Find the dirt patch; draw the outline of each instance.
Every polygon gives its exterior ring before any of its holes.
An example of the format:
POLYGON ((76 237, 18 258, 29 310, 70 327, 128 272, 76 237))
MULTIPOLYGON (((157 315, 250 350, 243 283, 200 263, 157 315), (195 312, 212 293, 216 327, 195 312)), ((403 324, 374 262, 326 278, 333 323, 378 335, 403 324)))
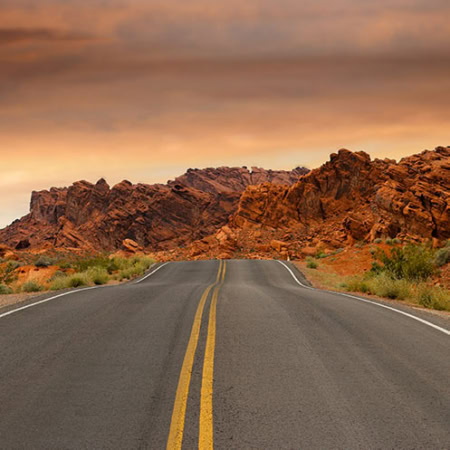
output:
POLYGON ((36 293, 22 293, 16 294, 0 295, 0 310, 4 307, 23 302, 43 294, 43 292, 38 292, 36 293))

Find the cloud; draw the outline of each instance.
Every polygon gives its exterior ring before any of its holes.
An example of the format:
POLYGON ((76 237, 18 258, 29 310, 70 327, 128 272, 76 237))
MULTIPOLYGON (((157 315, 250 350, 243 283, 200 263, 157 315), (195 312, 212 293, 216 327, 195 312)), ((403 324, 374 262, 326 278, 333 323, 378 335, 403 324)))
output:
POLYGON ((47 41, 54 42, 75 41, 79 41, 88 39, 88 36, 81 34, 54 29, 44 28, 0 28, 0 45, 6 45, 19 42, 38 42, 47 41))
MULTIPOLYGON (((375 156, 397 157, 450 142, 450 119, 447 111, 450 100, 450 5, 448 0, 379 0, 375 2, 356 0, 253 0, 247 1, 175 0, 0 0, 0 178, 9 181, 0 185, 0 199, 8 199, 12 185, 24 202, 20 210, 26 210, 29 190, 70 183, 80 178, 107 177, 112 183, 123 178, 145 182, 164 181, 187 168, 220 165, 260 165, 275 168, 287 168, 302 164, 317 166, 339 147, 368 150, 375 156)), ((17 213, 13 200, 0 216, 0 225, 17 213)))

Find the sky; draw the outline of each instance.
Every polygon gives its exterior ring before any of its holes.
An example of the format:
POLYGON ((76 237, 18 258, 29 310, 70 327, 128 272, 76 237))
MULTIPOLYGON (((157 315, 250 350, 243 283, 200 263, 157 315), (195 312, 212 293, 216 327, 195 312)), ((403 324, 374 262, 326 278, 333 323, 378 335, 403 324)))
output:
POLYGON ((112 185, 123 179, 143 183, 166 182, 190 168, 244 165, 286 170, 298 166, 317 167, 329 159, 329 154, 340 148, 366 151, 373 157, 399 158, 450 143, 450 1, 444 0, 89 0, 0 0, 0 228, 28 212, 31 191, 67 185, 82 178, 94 182, 103 176, 112 185))

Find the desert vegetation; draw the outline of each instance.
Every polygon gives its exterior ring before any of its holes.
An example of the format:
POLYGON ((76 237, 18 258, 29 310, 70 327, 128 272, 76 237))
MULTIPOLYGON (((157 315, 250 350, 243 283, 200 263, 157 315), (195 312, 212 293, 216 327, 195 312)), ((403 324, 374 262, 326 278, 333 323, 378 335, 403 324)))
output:
POLYGON ((403 244, 397 239, 377 239, 371 243, 357 242, 353 247, 347 247, 341 260, 339 258, 344 249, 331 252, 318 251, 314 257, 307 257, 302 268, 313 283, 326 289, 332 289, 351 292, 356 292, 385 298, 398 300, 432 309, 450 311, 450 292, 448 288, 448 265, 450 261, 450 241, 440 248, 434 250, 429 243, 418 244, 408 243, 403 244), (345 270, 345 275, 333 268, 337 267, 348 266, 351 261, 363 254, 362 258, 368 258, 366 269, 358 268, 358 263, 354 265, 352 271, 345 270), (355 274, 357 269, 359 273, 355 274))
POLYGON ((393 247, 390 252, 378 249, 374 254, 374 259, 371 270, 362 275, 351 277, 340 286, 348 291, 365 293, 398 300, 408 300, 427 308, 450 311, 450 292, 445 288, 431 284, 430 279, 438 272, 440 267, 449 262, 450 245, 448 241, 446 246, 438 250, 434 250, 426 244, 418 245, 408 244, 403 247, 393 247))
POLYGON ((51 290, 59 290, 84 286, 102 285, 125 280, 130 280, 143 274, 155 261, 144 255, 136 255, 128 257, 105 254, 97 254, 93 255, 85 254, 72 254, 68 252, 51 253, 37 256, 23 251, 19 260, 9 261, 0 261, 0 295, 23 292, 27 293, 51 290))

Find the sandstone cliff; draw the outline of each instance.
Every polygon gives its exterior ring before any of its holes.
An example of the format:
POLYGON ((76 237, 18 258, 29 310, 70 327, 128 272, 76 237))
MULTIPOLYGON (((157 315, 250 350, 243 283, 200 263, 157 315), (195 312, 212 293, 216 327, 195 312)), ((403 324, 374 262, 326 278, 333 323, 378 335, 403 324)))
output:
POLYGON ((215 169, 189 169, 187 173, 166 184, 135 184, 124 181, 110 188, 103 178, 95 184, 80 180, 68 188, 56 188, 32 193, 29 214, 0 231, 0 242, 18 249, 33 247, 70 247, 93 250, 114 250, 122 248, 124 239, 130 239, 150 250, 166 249, 181 246, 213 233, 227 222, 230 215, 235 212, 242 191, 251 184, 267 181, 289 185, 297 181, 300 175, 307 173, 308 169, 300 168, 289 171, 274 171, 255 168, 230 168, 223 167, 215 169))

